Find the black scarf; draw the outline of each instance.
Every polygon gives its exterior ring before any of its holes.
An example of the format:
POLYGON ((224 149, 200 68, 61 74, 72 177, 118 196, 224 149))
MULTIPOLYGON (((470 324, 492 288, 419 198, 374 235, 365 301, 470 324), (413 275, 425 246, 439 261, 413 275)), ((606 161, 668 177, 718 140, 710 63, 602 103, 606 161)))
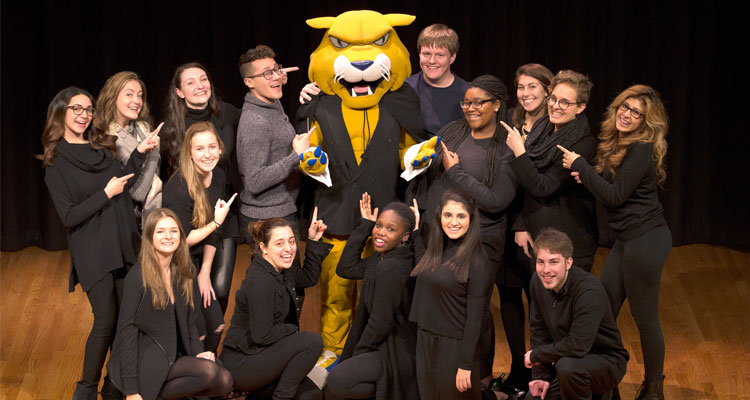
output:
POLYGON ((590 127, 586 115, 582 112, 573 120, 559 129, 558 131, 554 131, 555 126, 550 122, 549 115, 537 120, 527 138, 525 144, 527 153, 537 169, 541 171, 550 167, 553 163, 558 161, 562 153, 555 146, 560 145, 568 149, 586 135, 590 134, 590 127))

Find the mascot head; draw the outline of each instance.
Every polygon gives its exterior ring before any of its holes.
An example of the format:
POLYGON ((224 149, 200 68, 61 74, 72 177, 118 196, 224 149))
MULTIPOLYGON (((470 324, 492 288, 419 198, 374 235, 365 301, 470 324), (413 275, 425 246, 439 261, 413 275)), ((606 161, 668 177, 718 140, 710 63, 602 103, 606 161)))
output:
POLYGON ((379 103, 384 94, 391 90, 397 90, 411 73, 411 68, 408 51, 398 37, 393 27, 410 25, 414 20, 414 16, 402 14, 388 14, 384 15, 373 11, 362 10, 345 12, 336 17, 323 17, 306 20, 308 25, 317 29, 327 29, 326 33, 317 49, 310 56, 309 79, 317 83, 326 94, 339 96, 345 105, 354 109, 370 108, 379 103))

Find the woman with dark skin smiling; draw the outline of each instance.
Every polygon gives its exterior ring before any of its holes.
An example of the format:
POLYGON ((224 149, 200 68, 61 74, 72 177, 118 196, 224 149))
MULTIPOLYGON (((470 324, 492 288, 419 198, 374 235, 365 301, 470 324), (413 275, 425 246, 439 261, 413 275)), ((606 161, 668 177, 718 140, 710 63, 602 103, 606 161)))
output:
POLYGON ((586 160, 574 151, 558 146, 564 155, 562 165, 572 170, 571 174, 603 204, 608 216, 609 225, 615 233, 617 239, 607 258, 601 279, 609 297, 615 319, 625 299, 629 300, 631 313, 639 329, 645 370, 643 382, 637 400, 663 399, 663 371, 665 348, 658 312, 658 302, 661 274, 672 244, 671 233, 664 218, 656 189, 667 179, 664 164, 667 147, 668 116, 659 93, 647 85, 634 85, 619 94, 608 107, 602 124, 595 165, 591 166, 586 160))
MULTIPOLYGON (((416 217, 411 209, 403 203, 391 202, 380 212, 371 209, 371 200, 368 193, 364 193, 360 202, 362 222, 352 233, 344 249, 336 271, 340 277, 348 279, 361 279, 360 298, 354 320, 338 365, 330 373, 327 380, 327 392, 346 398, 367 398, 403 400, 420 398, 416 382, 415 358, 416 326, 408 320, 413 288, 410 275, 414 265, 412 246, 407 242, 411 232, 416 226, 416 217), (362 254, 371 234, 374 253, 363 259, 362 254)), ((326 393, 326 398, 337 398, 326 393)))
MULTIPOLYGON (((72 293, 76 284, 80 283, 90 302, 94 319, 93 326, 86 342, 82 376, 75 389, 73 400, 95 400, 102 368, 115 335, 118 311, 122 293, 122 283, 128 268, 137 262, 137 249, 138 231, 131 198, 127 193, 135 182, 134 175, 139 173, 147 153, 158 146, 159 139, 156 131, 136 146, 124 168, 115 158, 115 137, 89 128, 94 114, 93 97, 85 90, 73 86, 59 92, 49 105, 46 124, 42 134, 43 154, 38 156, 45 168, 45 181, 59 216, 68 233, 71 261, 69 289, 72 293)), ((108 394, 114 388, 106 377, 101 391, 108 394)))

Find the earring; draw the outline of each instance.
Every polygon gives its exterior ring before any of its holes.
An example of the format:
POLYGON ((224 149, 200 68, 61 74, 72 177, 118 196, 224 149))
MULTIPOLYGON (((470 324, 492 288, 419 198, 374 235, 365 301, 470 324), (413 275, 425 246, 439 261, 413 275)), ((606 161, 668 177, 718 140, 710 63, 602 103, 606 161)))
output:
POLYGON ((266 255, 267 255, 267 251, 264 251, 263 254, 266 255))

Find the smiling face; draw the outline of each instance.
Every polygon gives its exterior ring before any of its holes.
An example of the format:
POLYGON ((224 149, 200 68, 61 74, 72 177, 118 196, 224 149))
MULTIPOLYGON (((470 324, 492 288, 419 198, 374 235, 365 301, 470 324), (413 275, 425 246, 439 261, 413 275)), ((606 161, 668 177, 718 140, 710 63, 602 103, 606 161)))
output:
POLYGON ((272 229, 269 235, 268 244, 263 243, 259 243, 263 258, 267 261, 279 272, 290 268, 294 260, 297 250, 296 238, 291 228, 287 226, 283 226, 272 229))
POLYGON ((577 93, 575 89, 566 83, 560 83, 555 86, 549 97, 548 108, 548 112, 550 120, 556 127, 556 129, 561 127, 575 119, 577 115, 584 111, 586 104, 572 104, 577 102, 577 93), (567 109, 563 110, 560 104, 563 100, 567 101, 569 104, 567 109), (551 104, 554 100, 555 104, 551 104))
POLYGON ((212 171, 216 166, 220 158, 222 152, 215 133, 209 131, 205 131, 194 134, 191 140, 191 157, 193 162, 199 173, 204 174, 212 171))
POLYGON ((645 117, 644 110, 645 110, 643 101, 637 98, 631 97, 626 99, 620 107, 618 107, 616 114, 616 128, 619 132, 624 134, 631 133, 638 129, 641 125, 645 117), (639 114, 641 118, 634 118, 634 113, 639 114))
POLYGON ((570 269, 574 260, 570 257, 566 259, 560 254, 551 253, 546 249, 541 248, 537 250, 536 268, 536 272, 545 288, 559 292, 563 287, 567 278, 569 269, 570 269))
MULTIPOLYGON (((282 79, 280 74, 273 73, 270 81, 261 75, 250 78, 244 78, 245 85, 250 89, 251 94, 262 101, 268 103, 272 103, 282 98, 282 79)), ((271 71, 278 67, 278 65, 273 58, 264 58, 250 62, 252 75, 258 75, 267 71, 271 71)))
POLYGON ((520 75, 517 88, 517 96, 518 102, 527 113, 534 113, 544 108, 547 94, 547 88, 537 79, 527 75, 520 75))
POLYGON ((121 127, 125 127, 133 120, 137 120, 141 109, 143 105, 143 91, 139 82, 135 80, 129 80, 123 87, 118 94, 115 103, 116 110, 115 115, 115 120, 121 127))
POLYGON ((154 248, 159 255, 163 257, 171 256, 177 249, 180 243, 180 230, 177 222, 172 217, 163 217, 158 220, 154 228, 154 232, 152 240, 154 248))
POLYGON ((469 212, 463 204, 455 201, 448 201, 443 207, 441 211, 441 222, 442 228, 446 236, 451 239, 457 239, 463 237, 467 232, 471 223, 469 212))
POLYGON ((426 82, 434 86, 439 86, 443 83, 449 81, 448 84, 452 83, 450 68, 456 57, 456 54, 451 55, 447 47, 441 47, 423 46, 420 50, 419 57, 420 67, 423 72, 423 76, 426 82))
POLYGON ((372 240, 375 252, 386 254, 406 241, 410 235, 407 230, 406 223, 394 210, 386 210, 379 215, 375 224, 372 230, 372 240))
POLYGON ((200 68, 186 68, 180 76, 180 87, 175 89, 176 93, 180 98, 184 99, 187 106, 194 109, 205 109, 212 94, 211 88, 211 84, 205 71, 200 68))
MULTIPOLYGON (((93 118, 85 110, 79 115, 75 115, 72 109, 68 108, 65 114, 65 130, 64 135, 69 138, 80 138, 89 126, 93 118)), ((68 104, 69 107, 78 105, 84 108, 89 108, 93 106, 90 98, 84 94, 80 94, 72 97, 68 104)))
MULTIPOLYGON (((486 128, 490 125, 494 126, 496 124, 497 112, 500 106, 500 100, 484 102, 478 109, 471 106, 467 108, 463 108, 464 115, 470 127, 476 131, 480 131, 486 128)), ((479 101, 492 99, 491 95, 483 89, 476 87, 472 87, 467 90, 464 99, 465 102, 479 101)))

